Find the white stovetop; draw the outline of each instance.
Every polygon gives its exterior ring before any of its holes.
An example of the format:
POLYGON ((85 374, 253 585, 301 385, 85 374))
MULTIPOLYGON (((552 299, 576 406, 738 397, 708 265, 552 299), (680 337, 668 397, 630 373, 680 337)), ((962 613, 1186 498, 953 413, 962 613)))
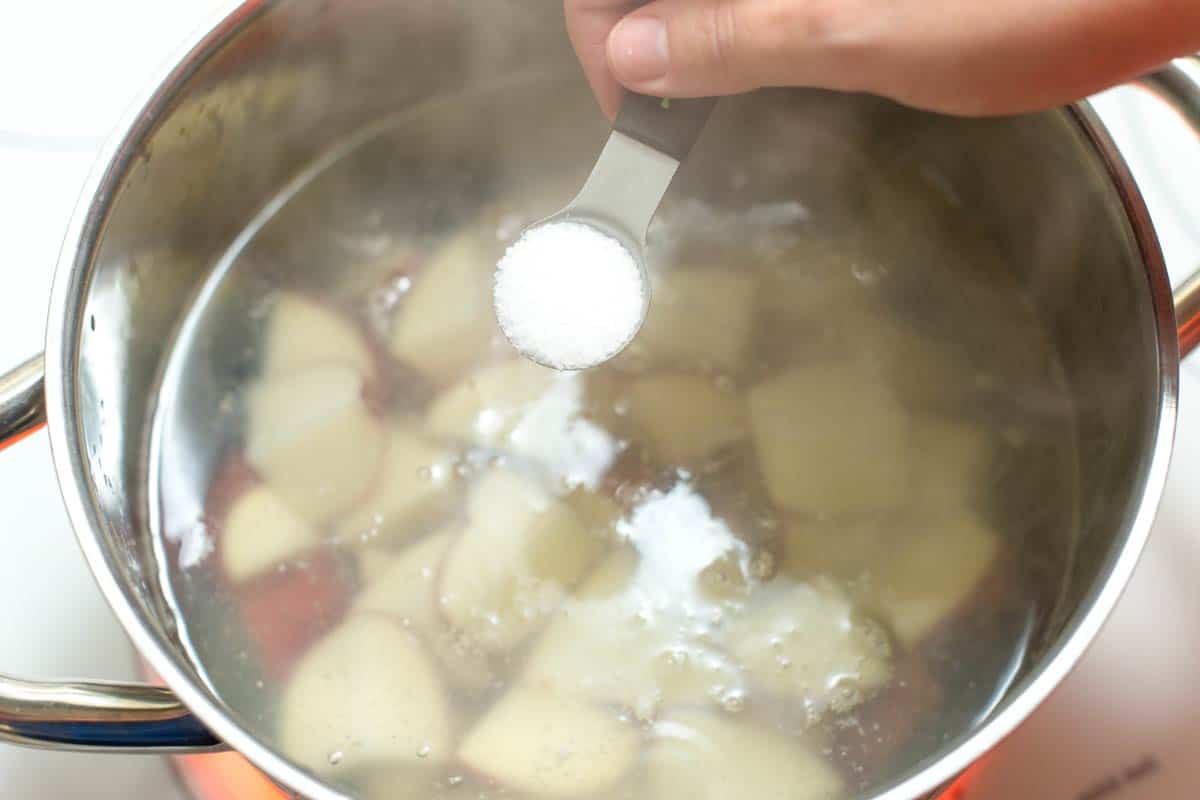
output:
MULTIPOLYGON (((1086 662, 1055 697, 979 769, 980 781, 966 795, 991 800, 1088 800, 1089 789, 1153 756, 1158 766, 1140 780, 1120 781, 1121 797, 1161 800, 1189 795, 1200 772, 1200 692, 1192 688, 1200 654, 1200 597, 1193 589, 1200 567, 1200 541, 1193 532, 1200 515, 1200 364, 1185 367, 1178 452, 1154 539, 1125 599, 1086 662), (1050 782, 1033 780, 1034 771, 1054 774, 1050 782)), ((13 0, 6 5, 0 37, 0 370, 40 350, 52 270, 65 226, 96 149, 148 72, 164 60, 179 40, 225 0, 74 0, 38 4, 13 0)), ((93 584, 61 507, 44 433, 0 455, 0 609, 0 670, 26 676, 132 678, 135 669, 127 640, 93 584)), ((64 754, 0 746, 0 797, 13 800, 108 799, 180 800, 181 795, 162 760, 146 757, 64 754)), ((1200 259, 1200 151, 1167 116, 1119 128, 1119 139, 1136 149, 1131 160, 1143 179, 1176 282, 1200 259), (1184 213, 1194 194, 1192 223, 1184 213)), ((1131 92, 1105 97, 1133 115, 1143 110, 1131 92)))

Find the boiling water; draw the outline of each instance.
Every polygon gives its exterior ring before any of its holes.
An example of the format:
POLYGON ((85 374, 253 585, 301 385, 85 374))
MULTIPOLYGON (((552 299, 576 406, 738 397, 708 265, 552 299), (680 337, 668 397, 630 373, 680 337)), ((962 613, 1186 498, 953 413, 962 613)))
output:
POLYGON ((652 309, 643 332, 619 359, 588 373, 555 373, 517 359, 491 316, 491 267, 524 225, 561 206, 580 177, 570 165, 555 182, 498 173, 488 158, 459 152, 406 161, 395 156, 429 120, 417 112, 358 138, 298 179, 232 247, 201 295, 171 352, 152 447, 152 519, 162 534, 162 577, 184 642, 209 685, 251 730, 339 789, 363 797, 842 798, 877 792, 943 751, 987 717, 1037 646, 1064 588, 1075 528, 1075 457, 1069 396, 1049 345, 1005 265, 950 192, 915 167, 849 174, 790 174, 764 159, 683 175, 651 232, 652 309))

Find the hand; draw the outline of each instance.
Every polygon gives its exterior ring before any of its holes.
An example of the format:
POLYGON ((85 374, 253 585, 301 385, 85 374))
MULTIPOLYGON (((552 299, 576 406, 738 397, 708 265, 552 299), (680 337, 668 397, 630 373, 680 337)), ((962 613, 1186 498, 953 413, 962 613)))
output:
POLYGON ((1072 101, 1153 69, 1173 57, 1200 50, 1200 0, 655 0, 645 5, 627 0, 565 0, 568 33, 603 111, 612 119, 618 109, 623 87, 653 96, 680 97, 730 94, 766 86, 807 86, 879 94, 916 107, 960 115, 1002 114, 1041 109, 1072 101))

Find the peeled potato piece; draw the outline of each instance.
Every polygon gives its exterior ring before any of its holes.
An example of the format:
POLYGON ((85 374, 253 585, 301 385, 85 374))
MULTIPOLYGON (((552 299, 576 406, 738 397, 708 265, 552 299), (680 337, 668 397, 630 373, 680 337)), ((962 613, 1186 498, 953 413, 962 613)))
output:
POLYGON ((832 800, 842 795, 842 781, 832 766, 805 748, 804 742, 754 726, 696 712, 676 714, 654 725, 654 738, 646 754, 647 796, 660 800, 728 800, 732 798, 751 798, 755 800, 832 800))
POLYGON ((828 710, 845 711, 863 701, 870 692, 886 683, 890 675, 890 647, 885 632, 878 625, 857 615, 851 598, 836 584, 822 577, 803 584, 783 577, 758 588, 745 613, 731 624, 729 647, 737 662, 744 666, 749 679, 767 691, 802 701, 811 717, 816 719, 828 710))
POLYGON ((756 277, 745 272, 732 272, 723 268, 704 267, 669 271, 652 276, 653 301, 643 327, 634 340, 634 347, 656 362, 684 362, 697 365, 708 365, 724 371, 736 371, 744 365, 753 325, 756 277))
POLYGON ((742 398, 732 393, 718 390, 712 380, 688 375, 657 375, 635 381, 628 390, 628 415, 639 434, 659 460, 668 464, 684 463, 702 458, 720 448, 741 440, 747 434, 742 398))
POLYGON ((426 538, 396 556, 382 556, 388 563, 367 584, 355 603, 355 611, 376 611, 405 621, 415 630, 428 631, 435 629, 439 622, 434 592, 437 572, 453 540, 450 532, 442 532, 426 538))
POLYGON ((752 388, 748 400, 750 425, 764 478, 772 500, 783 509, 819 515, 853 512, 877 512, 903 506, 909 495, 912 452, 909 417, 875 371, 860 365, 815 365, 789 370, 752 388))
POLYGON ((247 459, 268 485, 292 508, 313 524, 324 524, 341 515, 361 499, 378 470, 385 440, 378 423, 367 410, 362 397, 362 376, 352 366, 328 363, 284 376, 271 377, 250 391, 248 401, 247 459))
POLYGON ((619 720, 614 712, 603 710, 569 697, 519 686, 509 691, 464 737, 457 754, 464 765, 515 790, 545 797, 580 797, 597 793, 615 784, 629 772, 637 757, 640 741, 637 731, 630 725, 619 720))
POLYGON ((387 433, 387 440, 378 477, 363 502, 348 516, 339 522, 337 529, 340 536, 353 536, 368 533, 381 540, 403 541, 421 532, 418 522, 424 517, 443 508, 451 501, 454 482, 453 466, 454 456, 450 450, 433 444, 417 433, 402 425, 393 425, 387 433))
POLYGON ((578 582, 601 556, 607 542, 586 527, 568 505, 546 493, 537 483, 511 472, 495 469, 480 480, 469 501, 467 527, 446 557, 438 589, 441 610, 450 624, 490 650, 505 650, 514 646, 539 627, 548 613, 556 608, 569 588, 578 582))
POLYGON ((313 526, 298 515, 266 486, 258 485, 249 488, 232 502, 223 523, 220 539, 220 553, 225 574, 231 581, 240 582, 266 571, 278 563, 314 547, 319 540, 313 526))
POLYGON ((375 364, 362 333, 352 323, 335 312, 302 295, 289 292, 280 295, 270 314, 265 337, 266 345, 263 371, 264 375, 285 375, 316 364, 331 362, 348 364, 366 376, 375 372, 375 364))
POLYGON ((967 396, 972 387, 963 377, 974 373, 964 346, 959 342, 927 335, 910 322, 878 309, 852 310, 836 322, 842 338, 847 342, 849 355, 873 364, 885 374, 896 396, 912 408, 945 411, 951 414, 969 401, 967 396))
POLYGON ((935 418, 918 421, 913 427, 914 462, 916 469, 913 503, 916 510, 924 514, 938 514, 970 507, 978 495, 982 495, 986 490, 986 474, 994 452, 989 433, 983 426, 959 421, 935 418))
POLYGON ((423 270, 414 278, 412 288, 400 305, 389 339, 389 351, 397 358, 414 367, 423 374, 439 382, 451 379, 486 351, 491 337, 499 332, 492 305, 491 278, 498 254, 488 247, 477 231, 470 230, 448 240, 429 260, 423 270))
POLYGON ((523 359, 519 359, 482 368, 446 390, 432 401, 426 420, 428 430, 435 435, 485 445, 498 444, 513 431, 525 411, 550 388, 554 381, 562 378, 562 374, 523 359))
POLYGON ((870 572, 879 560, 881 553, 889 550, 903 523, 898 521, 893 514, 884 520, 870 518, 831 522, 793 519, 788 521, 782 536, 782 560, 779 573, 793 578, 830 577, 846 581, 854 581, 870 572))
POLYGON ((451 727, 448 705, 436 672, 418 640, 396 623, 381 616, 358 613, 347 620, 305 655, 286 687, 281 702, 279 741, 284 752, 298 763, 320 774, 401 763, 437 764, 451 756, 451 727))
POLYGON ((606 559, 563 607, 530 652, 522 679, 526 683, 633 709, 639 718, 650 718, 662 707, 716 703, 724 692, 741 690, 741 678, 735 665, 722 654, 681 633, 679 627, 661 619, 649 623, 641 614, 648 604, 631 582, 637 566, 636 554, 620 549, 606 559))
POLYGON ((764 267, 758 295, 759 307, 785 320, 819 321, 827 317, 830 307, 840 311, 851 308, 863 309, 878 305, 878 296, 870 282, 869 276, 881 274, 881 265, 871 254, 844 237, 836 238, 809 230, 802 240, 785 252, 772 257, 764 267), (855 274, 869 277, 865 281, 855 274))
POLYGON ((438 663, 448 683, 470 690, 486 689, 496 679, 487 653, 468 637, 449 629, 439 613, 436 592, 438 575, 446 554, 461 532, 457 526, 421 540, 398 555, 372 551, 363 554, 360 563, 368 583, 354 605, 356 611, 373 611, 391 616, 419 635, 438 663))
POLYGON ((873 569, 867 596, 873 609, 891 628, 898 641, 909 648, 921 641, 932 629, 958 609, 980 583, 993 563, 998 551, 998 539, 974 514, 963 512, 958 514, 941 516, 915 526, 909 535, 898 537, 873 569))
MULTIPOLYGON (((444 768, 432 767, 415 769, 411 767, 372 770, 368 776, 360 781, 359 785, 361 794, 354 795, 359 800, 427 800, 436 795, 438 787, 445 784, 446 776, 444 768)), ((262 800, 275 800, 274 796, 262 800)))

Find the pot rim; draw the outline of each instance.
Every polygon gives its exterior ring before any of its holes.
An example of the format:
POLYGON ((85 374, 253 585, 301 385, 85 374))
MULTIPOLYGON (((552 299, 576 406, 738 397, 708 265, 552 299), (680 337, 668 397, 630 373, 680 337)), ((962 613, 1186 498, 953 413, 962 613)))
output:
MULTIPOLYGON (((102 594, 143 658, 193 712, 216 735, 283 786, 313 800, 342 800, 344 796, 295 766, 240 724, 188 674, 187 664, 163 645, 153 623, 124 593, 116 564, 97 536, 102 522, 86 487, 91 483, 76 427, 76 357, 84 310, 76 301, 87 288, 85 278, 120 182, 139 152, 138 143, 151 130, 180 87, 216 50, 272 5, 271 0, 226 0, 152 77, 105 142, 82 189, 62 244, 54 278, 45 339, 45 394, 51 450, 64 503, 76 537, 102 594)), ((1101 114, 1085 100, 1065 109, 1100 157, 1120 200, 1142 259, 1152 305, 1159 384, 1151 455, 1144 474, 1141 496, 1121 548, 1109 565, 1106 580, 1091 592, 1086 612, 1061 636, 1053 652, 1030 681, 1007 705, 954 749, 879 796, 874 800, 913 800, 944 788, 1021 724, 1067 676, 1087 650, 1123 592, 1144 548, 1164 489, 1177 417, 1180 360, 1171 290, 1161 249, 1149 213, 1125 160, 1104 126, 1101 114)))

